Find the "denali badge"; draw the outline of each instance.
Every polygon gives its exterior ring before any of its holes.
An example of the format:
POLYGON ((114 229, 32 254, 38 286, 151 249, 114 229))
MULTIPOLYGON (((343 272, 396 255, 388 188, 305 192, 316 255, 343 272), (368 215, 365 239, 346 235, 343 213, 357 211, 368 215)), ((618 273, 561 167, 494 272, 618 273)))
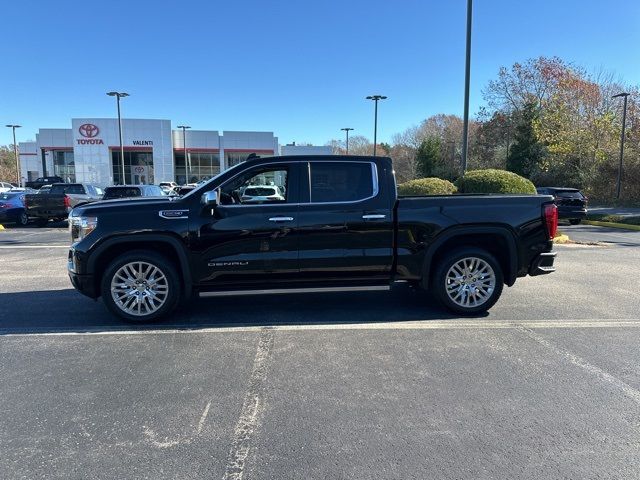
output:
POLYGON ((163 211, 159 211, 159 216, 166 219, 177 219, 188 218, 188 210, 161 210, 163 211))
POLYGON ((236 261, 220 262, 210 261, 207 266, 214 267, 221 267, 240 266, 244 266, 248 265, 249 261, 236 261))

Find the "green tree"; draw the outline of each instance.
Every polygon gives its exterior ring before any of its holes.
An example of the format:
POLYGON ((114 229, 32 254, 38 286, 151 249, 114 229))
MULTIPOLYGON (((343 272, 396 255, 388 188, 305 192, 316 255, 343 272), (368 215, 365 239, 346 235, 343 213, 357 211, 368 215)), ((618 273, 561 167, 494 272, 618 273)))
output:
POLYGON ((16 165, 15 158, 13 150, 13 145, 6 145, 0 146, 0 181, 11 182, 16 182, 16 165))
POLYGON ((417 150, 416 155, 416 168, 418 176, 423 178, 436 176, 437 171, 441 168, 441 142, 439 138, 431 136, 423 140, 417 150))
POLYGON ((534 123, 537 119, 538 113, 538 109, 536 104, 531 101, 525 104, 515 129, 514 142, 510 148, 507 160, 507 170, 528 178, 537 171, 546 154, 545 147, 538 139, 534 127, 534 123))

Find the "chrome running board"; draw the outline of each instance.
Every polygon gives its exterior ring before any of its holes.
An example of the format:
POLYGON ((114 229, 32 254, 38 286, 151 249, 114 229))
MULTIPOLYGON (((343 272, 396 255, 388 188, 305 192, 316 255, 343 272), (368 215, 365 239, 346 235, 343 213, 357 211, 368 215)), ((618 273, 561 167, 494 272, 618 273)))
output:
POLYGON ((390 291, 390 286, 346 286, 344 287, 329 287, 307 288, 292 288, 249 290, 216 291, 202 292, 199 293, 199 297, 211 297, 234 296, 259 295, 276 294, 303 293, 319 293, 342 292, 386 291, 390 291))

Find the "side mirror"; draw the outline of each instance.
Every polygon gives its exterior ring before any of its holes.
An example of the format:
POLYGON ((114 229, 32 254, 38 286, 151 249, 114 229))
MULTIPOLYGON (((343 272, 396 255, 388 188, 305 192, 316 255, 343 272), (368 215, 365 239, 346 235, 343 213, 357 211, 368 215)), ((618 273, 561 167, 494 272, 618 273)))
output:
POLYGON ((213 208, 220 204, 220 188, 213 190, 204 193, 201 198, 201 202, 204 206, 208 207, 213 208))

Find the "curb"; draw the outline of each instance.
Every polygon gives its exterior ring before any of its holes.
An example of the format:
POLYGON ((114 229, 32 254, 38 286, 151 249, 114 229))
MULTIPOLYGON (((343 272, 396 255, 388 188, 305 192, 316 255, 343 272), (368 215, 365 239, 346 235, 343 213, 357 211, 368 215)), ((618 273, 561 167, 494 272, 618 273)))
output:
POLYGON ((583 223, 589 225, 614 228, 629 230, 634 231, 640 231, 640 225, 633 225, 618 223, 589 220, 583 220, 582 224, 583 223))

